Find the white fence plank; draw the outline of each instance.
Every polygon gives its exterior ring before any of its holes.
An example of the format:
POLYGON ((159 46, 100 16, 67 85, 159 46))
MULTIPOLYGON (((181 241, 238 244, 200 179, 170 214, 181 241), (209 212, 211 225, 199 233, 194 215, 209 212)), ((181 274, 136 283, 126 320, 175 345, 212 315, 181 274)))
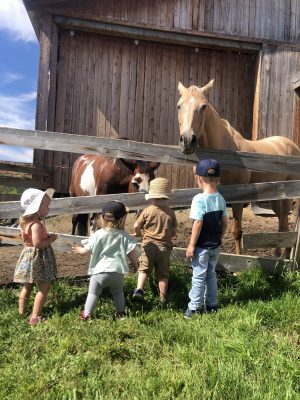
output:
MULTIPOLYGON (((243 185, 231 185, 219 186, 219 191, 224 197, 227 203, 249 203, 254 201, 258 201, 282 199, 292 199, 300 197, 300 181, 285 181, 281 182, 276 182, 262 183, 243 185)), ((106 201, 117 200, 125 203, 130 210, 136 210, 145 208, 147 204, 144 193, 132 193, 128 194, 119 194, 94 196, 72 197, 53 199, 50 205, 49 211, 49 215, 76 214, 99 212, 106 201)), ((196 188, 191 189, 181 189, 173 190, 169 203, 170 207, 174 208, 183 207, 189 207, 193 197, 201 191, 196 188)), ((0 218, 14 218, 19 216, 22 212, 19 202, 4 202, 0 203, 0 218)))
POLYGON ((110 157, 127 158, 152 161, 158 161, 163 163, 180 164, 196 164, 200 159, 207 158, 216 158, 224 169, 228 169, 245 168, 249 170, 260 171, 268 171, 276 173, 300 174, 300 157, 288 156, 279 156, 254 153, 238 152, 234 152, 223 150, 218 150, 197 149, 195 153, 188 155, 183 154, 180 150, 178 146, 162 145, 117 139, 113 139, 83 135, 75 135, 63 133, 33 130, 26 130, 3 127, 0 127, 0 140, 1 144, 29 147, 37 149, 44 149, 56 151, 65 151, 83 154, 102 154, 110 157))
MULTIPOLYGON (((276 269, 280 267, 289 266, 291 260, 281 260, 270 258, 263 258, 251 256, 238 255, 222 253, 220 255, 217 269, 232 273, 249 269, 254 266, 259 266, 267 272, 271 274, 274 273, 276 269)), ((54 250, 60 252, 71 252, 71 247, 73 243, 79 243, 86 237, 61 234, 58 233, 58 239, 53 244, 54 250)), ((3 244, 19 245, 23 244, 20 234, 20 229, 16 228, 0 227, 0 246, 3 244)), ((172 252, 171 259, 173 262, 180 261, 188 265, 191 263, 186 258, 185 253, 186 249, 182 248, 174 248, 172 252)))

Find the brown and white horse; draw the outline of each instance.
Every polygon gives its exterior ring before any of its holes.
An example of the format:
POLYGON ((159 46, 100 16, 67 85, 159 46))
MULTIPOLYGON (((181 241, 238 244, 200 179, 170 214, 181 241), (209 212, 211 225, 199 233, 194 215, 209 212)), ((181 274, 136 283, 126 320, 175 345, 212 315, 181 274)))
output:
MULTIPOLYGON (((72 173, 70 187, 69 191, 71 196, 88 196, 109 194, 139 192, 148 192, 150 180, 155 179, 154 171, 159 167, 160 163, 144 161, 114 158, 97 155, 81 155, 75 162, 72 169, 72 173)), ((88 214, 73 215, 72 222, 72 234, 74 235, 78 224, 78 235, 87 236, 88 214)))
MULTIPOLYGON (((221 118, 213 107, 208 103, 207 94, 213 85, 213 79, 204 87, 191 86, 187 89, 180 81, 178 85, 178 89, 181 96, 178 103, 178 116, 180 135, 180 147, 183 152, 188 154, 194 152, 196 147, 213 149, 250 152, 278 155, 287 155, 300 156, 300 149, 292 141, 285 137, 275 136, 256 141, 246 140, 225 120, 221 118)), ((241 170, 235 171, 221 171, 221 184, 242 184, 297 179, 297 176, 290 176, 286 174, 277 174, 269 172, 263 173, 253 171, 241 170)), ((291 200, 283 199, 285 200, 269 201, 272 208, 279 220, 279 231, 288 231, 288 215, 292 204, 291 200)), ((233 204, 232 209, 233 217, 232 232, 236 245, 236 253, 241 254, 242 222, 243 204, 233 204)), ((276 248, 276 255, 279 256, 280 250, 276 248)))

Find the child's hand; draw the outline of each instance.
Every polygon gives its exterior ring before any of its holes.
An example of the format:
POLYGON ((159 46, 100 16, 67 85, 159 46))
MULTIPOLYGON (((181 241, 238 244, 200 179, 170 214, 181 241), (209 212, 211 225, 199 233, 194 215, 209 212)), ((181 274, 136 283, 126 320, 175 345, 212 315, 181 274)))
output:
POLYGON ((72 252, 76 254, 80 254, 80 249, 81 247, 74 243, 72 246, 72 252))
POLYGON ((186 251, 186 256, 188 259, 193 258, 195 250, 195 246, 194 246, 190 244, 189 244, 186 251))
POLYGON ((88 254, 89 252, 89 250, 82 246, 78 245, 75 243, 73 243, 72 248, 72 252, 76 254, 88 254))

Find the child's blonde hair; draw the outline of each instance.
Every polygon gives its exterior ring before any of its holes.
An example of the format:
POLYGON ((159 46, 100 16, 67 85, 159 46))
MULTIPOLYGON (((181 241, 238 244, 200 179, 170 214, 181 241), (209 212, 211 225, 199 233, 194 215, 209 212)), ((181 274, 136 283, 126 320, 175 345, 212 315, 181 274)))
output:
POLYGON ((25 215, 27 216, 21 215, 21 217, 19 219, 19 224, 21 229, 24 230, 26 226, 30 222, 34 221, 39 220, 38 214, 36 212, 35 214, 25 215))
POLYGON ((123 230, 125 229, 125 222, 127 214, 125 216, 118 220, 112 221, 106 221, 101 215, 100 221, 99 228, 113 228, 123 230))
POLYGON ((218 183, 218 182, 220 178, 218 177, 202 176, 201 177, 202 181, 206 183, 210 183, 214 182, 218 183))

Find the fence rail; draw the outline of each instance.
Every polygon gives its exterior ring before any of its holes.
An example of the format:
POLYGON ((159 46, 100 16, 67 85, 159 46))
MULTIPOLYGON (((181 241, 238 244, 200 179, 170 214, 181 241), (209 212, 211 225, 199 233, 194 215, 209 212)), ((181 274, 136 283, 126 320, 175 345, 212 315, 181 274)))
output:
POLYGON ((52 186, 52 172, 44 169, 34 167, 29 163, 20 163, 14 162, 0 161, 0 185, 7 187, 11 187, 24 190, 30 187, 38 188, 42 190, 52 186))
MULTIPOLYGON (((225 253, 221 253, 219 259, 217 269, 223 271, 229 272, 231 273, 249 269, 254 265, 261 267, 262 269, 271 274, 275 272, 277 268, 289 267, 291 264, 291 260, 281 260, 270 258, 263 258, 251 256, 229 254, 225 253)), ((71 252, 71 247, 74 242, 80 244, 85 237, 62 234, 58 233, 58 239, 53 244, 54 250, 60 252, 71 252)), ((23 244, 20 234, 20 229, 16 228, 8 228, 0 226, 0 244, 21 245, 23 244)), ((186 249, 182 248, 174 248, 171 257, 171 262, 180 262, 186 264, 190 264, 185 255, 186 249)))
POLYGON ((180 164, 196 164, 200 159, 207 158, 217 158, 223 169, 229 169, 244 168, 255 171, 281 173, 285 174, 300 175, 300 157, 290 156, 283 156, 253 153, 239 152, 234 152, 223 150, 217 150, 197 149, 195 153, 188 155, 184 154, 180 151, 178 146, 162 145, 132 141, 133 140, 112 139, 100 137, 33 130, 25 130, 2 127, 0 127, 0 142, 7 145, 22 146, 38 149, 44 149, 56 151, 64 151, 83 154, 102 154, 110 157, 127 158, 152 161, 158 161, 163 163, 180 164))
MULTIPOLYGON (((285 181, 281 182, 274 182, 243 185, 233 185, 219 186, 219 191, 224 197, 227 203, 248 203, 256 201, 300 198, 300 181, 285 181)), ((92 196, 70 197, 56 199, 54 198, 50 204, 49 215, 76 214, 99 212, 106 201, 116 200, 124 202, 130 210, 136 210, 145 208, 146 204, 144 193, 131 193, 129 194, 121 194, 92 196)), ((183 207, 189 207, 193 197, 201 191, 196 188, 192 189, 183 189, 173 190, 169 203, 170 207, 174 208, 183 207)), ((4 202, 0 203, 0 218, 14 218, 19 216, 22 212, 19 202, 4 202)))

